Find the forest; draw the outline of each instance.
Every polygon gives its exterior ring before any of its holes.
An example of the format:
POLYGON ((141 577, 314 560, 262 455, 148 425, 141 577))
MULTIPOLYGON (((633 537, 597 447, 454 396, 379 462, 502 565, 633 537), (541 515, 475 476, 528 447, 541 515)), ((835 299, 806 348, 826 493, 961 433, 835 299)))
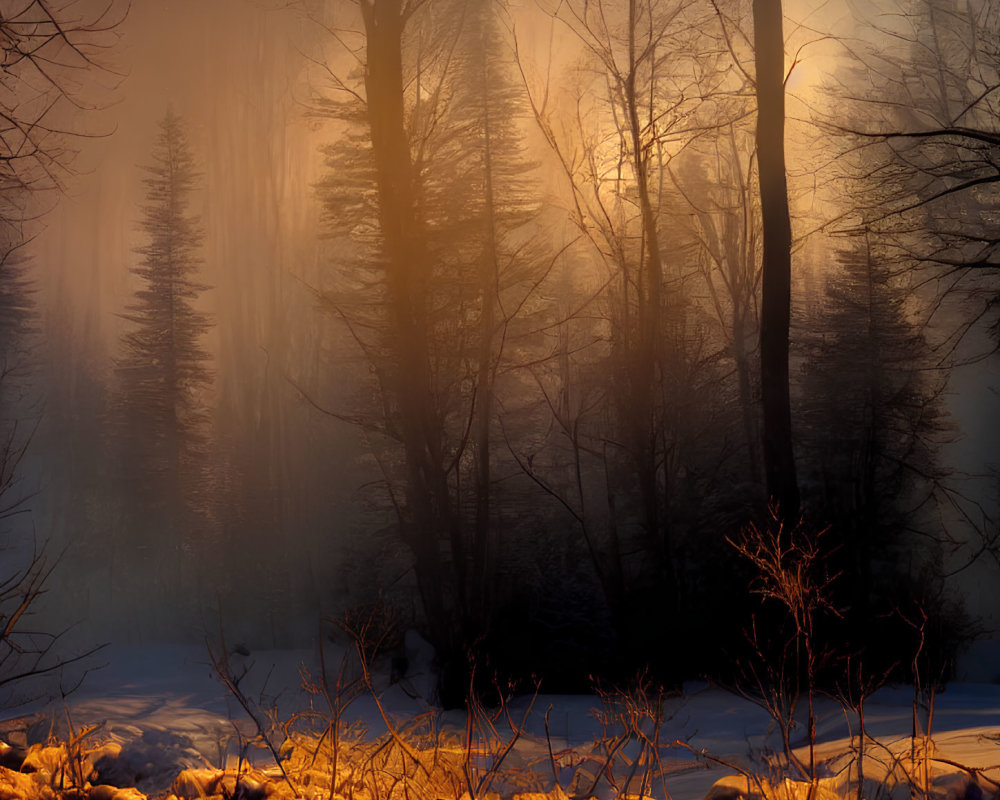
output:
POLYGON ((697 677, 732 685, 789 670, 813 687, 831 687, 845 675, 943 686, 969 644, 992 631, 1000 543, 994 462, 1000 202, 1000 7, 982 0, 370 0, 131 0, 1 0, 0 5, 0 347, 0 495, 4 556, 0 585, 0 688, 77 662, 103 642, 198 644, 220 634, 250 650, 302 647, 348 630, 361 612, 386 624, 386 648, 403 654, 403 631, 417 630, 435 650, 441 704, 461 708, 470 688, 513 684, 571 693, 641 675, 669 689, 697 677))

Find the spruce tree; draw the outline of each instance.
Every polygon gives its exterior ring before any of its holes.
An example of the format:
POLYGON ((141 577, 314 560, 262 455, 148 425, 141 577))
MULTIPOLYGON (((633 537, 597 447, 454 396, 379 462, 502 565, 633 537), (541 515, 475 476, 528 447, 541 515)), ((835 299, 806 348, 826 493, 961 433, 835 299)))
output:
POLYGON ((210 326, 210 318, 195 306, 199 297, 207 288, 199 279, 203 235, 198 216, 189 213, 190 196, 197 186, 198 174, 181 118, 168 109, 154 143, 150 165, 145 167, 146 200, 138 226, 147 241, 135 251, 141 257, 132 270, 140 285, 122 317, 131 324, 122 339, 122 354, 116 365, 118 380, 117 420, 125 495, 130 501, 123 518, 125 538, 138 563, 153 570, 144 576, 157 584, 170 578, 164 571, 181 565, 180 551, 190 548, 195 513, 204 506, 197 493, 204 484, 199 473, 204 449, 207 417, 202 396, 210 381, 209 356, 201 339, 210 326))
POLYGON ((908 629, 886 623, 882 608, 907 609, 914 598, 933 589, 925 580, 947 542, 943 511, 949 504, 950 480, 937 451, 950 432, 942 397, 945 374, 934 368, 929 348, 908 306, 908 287, 900 284, 895 265, 867 234, 838 253, 839 272, 829 280, 821 312, 804 338, 803 397, 799 409, 802 431, 804 497, 814 516, 830 525, 836 547, 826 560, 831 572, 844 575, 835 588, 854 643, 865 647, 867 669, 886 669, 901 653, 899 638, 908 629))

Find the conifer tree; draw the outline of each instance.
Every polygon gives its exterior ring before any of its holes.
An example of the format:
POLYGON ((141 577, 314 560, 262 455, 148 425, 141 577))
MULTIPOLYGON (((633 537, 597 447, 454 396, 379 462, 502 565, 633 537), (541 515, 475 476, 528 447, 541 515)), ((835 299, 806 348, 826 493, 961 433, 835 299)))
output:
MULTIPOLYGON (((347 129, 338 141, 324 148, 328 173, 318 185, 327 236, 340 241, 336 265, 321 296, 325 306, 346 324, 370 368, 363 410, 337 414, 368 431, 397 517, 400 536, 412 556, 429 635, 442 660, 462 670, 466 644, 482 635, 495 605, 499 555, 497 468, 507 456, 497 419, 505 390, 504 373, 522 340, 527 319, 538 312, 534 300, 547 274, 536 245, 522 229, 537 211, 519 126, 519 91, 502 37, 503 4, 490 0, 414 4, 388 0, 360 3, 365 47, 356 54, 365 64, 365 74, 333 79, 332 93, 316 98, 316 113, 338 119, 347 129)), ((445 676, 460 700, 469 686, 465 677, 445 676)))
POLYGON ((118 392, 116 416, 119 429, 126 494, 137 506, 125 512, 125 537, 130 549, 138 548, 139 561, 154 568, 153 581, 163 580, 163 570, 179 560, 168 556, 191 544, 183 540, 184 532, 191 531, 191 515, 199 506, 199 462, 204 449, 207 418, 202 396, 210 381, 209 357, 201 338, 211 325, 209 317, 195 306, 199 297, 208 287, 199 281, 200 255, 203 234, 198 217, 189 213, 190 196, 197 186, 198 174, 181 118, 168 109, 153 147, 151 163, 145 167, 146 202, 137 228, 147 239, 136 251, 141 258, 132 270, 140 285, 123 316, 131 325, 122 340, 122 354, 116 365, 118 392))
MULTIPOLYGON (((829 558, 851 581, 844 581, 838 603, 850 610, 858 640, 864 640, 880 607, 904 607, 908 583, 936 558, 941 544, 949 545, 940 512, 955 498, 947 470, 939 460, 938 449, 949 433, 942 396, 945 373, 933 370, 927 343, 907 310, 908 288, 894 274, 893 263, 867 233, 838 254, 840 270, 828 283, 821 311, 804 343, 803 396, 799 411, 802 428, 804 496, 813 512, 830 524, 837 550, 829 558)), ((895 658, 898 651, 868 641, 871 662, 895 658)))

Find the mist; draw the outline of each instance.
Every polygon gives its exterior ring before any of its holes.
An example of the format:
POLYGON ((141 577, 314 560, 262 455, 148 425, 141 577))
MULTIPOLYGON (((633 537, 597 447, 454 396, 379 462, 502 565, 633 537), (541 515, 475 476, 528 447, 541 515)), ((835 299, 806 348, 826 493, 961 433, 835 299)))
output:
POLYGON ((647 665, 668 684, 708 674, 726 678, 721 653, 740 648, 752 592, 751 567, 734 544, 750 528, 822 532, 824 569, 838 575, 828 635, 849 637, 886 668, 911 633, 905 624, 871 622, 882 608, 941 612, 938 646, 952 665, 974 629, 996 624, 997 604, 983 589, 996 580, 995 409, 995 258, 976 244, 991 235, 992 202, 960 169, 965 142, 914 143, 881 132, 954 126, 961 106, 988 120, 993 100, 961 82, 957 51, 986 62, 961 27, 996 25, 984 3, 969 2, 942 23, 931 0, 887 23, 862 18, 858 10, 785 6, 787 204, 791 218, 790 441, 799 511, 772 484, 761 359, 763 245, 750 9, 743 3, 643 2, 637 16, 620 3, 519 3, 139 0, 116 16, 84 78, 86 102, 63 111, 75 155, 18 229, 31 306, 16 342, 26 368, 4 382, 4 413, 28 447, 16 462, 18 514, 6 520, 16 553, 46 552, 54 568, 35 612, 43 629, 73 628, 72 642, 197 643, 220 632, 251 649, 310 647, 327 620, 377 604, 400 631, 418 629, 436 648, 444 684, 465 687, 470 651, 512 679, 540 675, 559 691, 581 691, 592 675, 623 676, 647 665), (178 357, 169 402, 148 387, 168 385, 151 330, 165 307, 152 281, 164 229, 190 257, 172 281, 191 321, 178 357), (177 152, 190 153, 189 183, 167 189, 177 152), (930 121, 923 107, 938 89, 945 118, 930 121), (930 36, 939 65, 916 62, 930 36), (951 83, 931 85, 934 65, 951 83))

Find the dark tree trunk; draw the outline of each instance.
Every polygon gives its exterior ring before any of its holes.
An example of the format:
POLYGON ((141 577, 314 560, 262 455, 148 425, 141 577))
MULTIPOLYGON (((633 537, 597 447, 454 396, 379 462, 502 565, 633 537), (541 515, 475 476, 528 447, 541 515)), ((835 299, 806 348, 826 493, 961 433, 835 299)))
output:
POLYGON ((416 180, 405 123, 402 56, 402 39, 406 18, 401 0, 362 0, 361 6, 367 40, 366 98, 377 184, 386 273, 389 342, 393 352, 392 390, 397 410, 395 422, 405 450, 407 476, 406 505, 401 523, 403 537, 414 555, 416 575, 431 637, 440 654, 449 653, 457 639, 452 612, 461 599, 448 596, 451 586, 442 563, 440 537, 447 538, 455 564, 463 563, 443 461, 441 422, 434 408, 428 349, 429 332, 426 306, 431 260, 419 219, 416 180))
POLYGON ((499 273, 495 190, 493 180, 493 135, 488 97, 491 85, 486 58, 479 64, 483 107, 483 198, 486 215, 485 237, 486 242, 480 266, 481 315, 479 329, 479 344, 475 406, 476 511, 473 546, 470 554, 471 564, 466 573, 469 584, 468 592, 472 605, 471 616, 486 619, 492 595, 491 560, 494 555, 491 540, 492 491, 491 482, 491 421, 494 405, 494 335, 499 273))
POLYGON ((671 588, 671 597, 676 586, 670 526, 664 512, 664 495, 667 479, 662 474, 662 448, 658 447, 663 431, 661 398, 663 374, 663 299, 664 265, 654 203, 649 184, 650 145, 643 142, 643 131, 652 129, 652 118, 645 126, 640 119, 640 90, 636 84, 641 49, 636 39, 640 11, 636 0, 628 0, 628 44, 629 68, 624 85, 626 119, 642 225, 642 243, 637 292, 638 343, 634 350, 630 366, 630 422, 641 502, 643 525, 654 544, 664 582, 671 588))
POLYGON ((792 445, 789 379, 790 266, 791 235, 784 155, 784 51, 781 0, 753 0, 753 11, 758 111, 756 141, 758 157, 763 240, 761 331, 761 363, 763 418, 763 450, 767 491, 771 502, 777 505, 781 518, 792 521, 799 513, 799 494, 792 445))

